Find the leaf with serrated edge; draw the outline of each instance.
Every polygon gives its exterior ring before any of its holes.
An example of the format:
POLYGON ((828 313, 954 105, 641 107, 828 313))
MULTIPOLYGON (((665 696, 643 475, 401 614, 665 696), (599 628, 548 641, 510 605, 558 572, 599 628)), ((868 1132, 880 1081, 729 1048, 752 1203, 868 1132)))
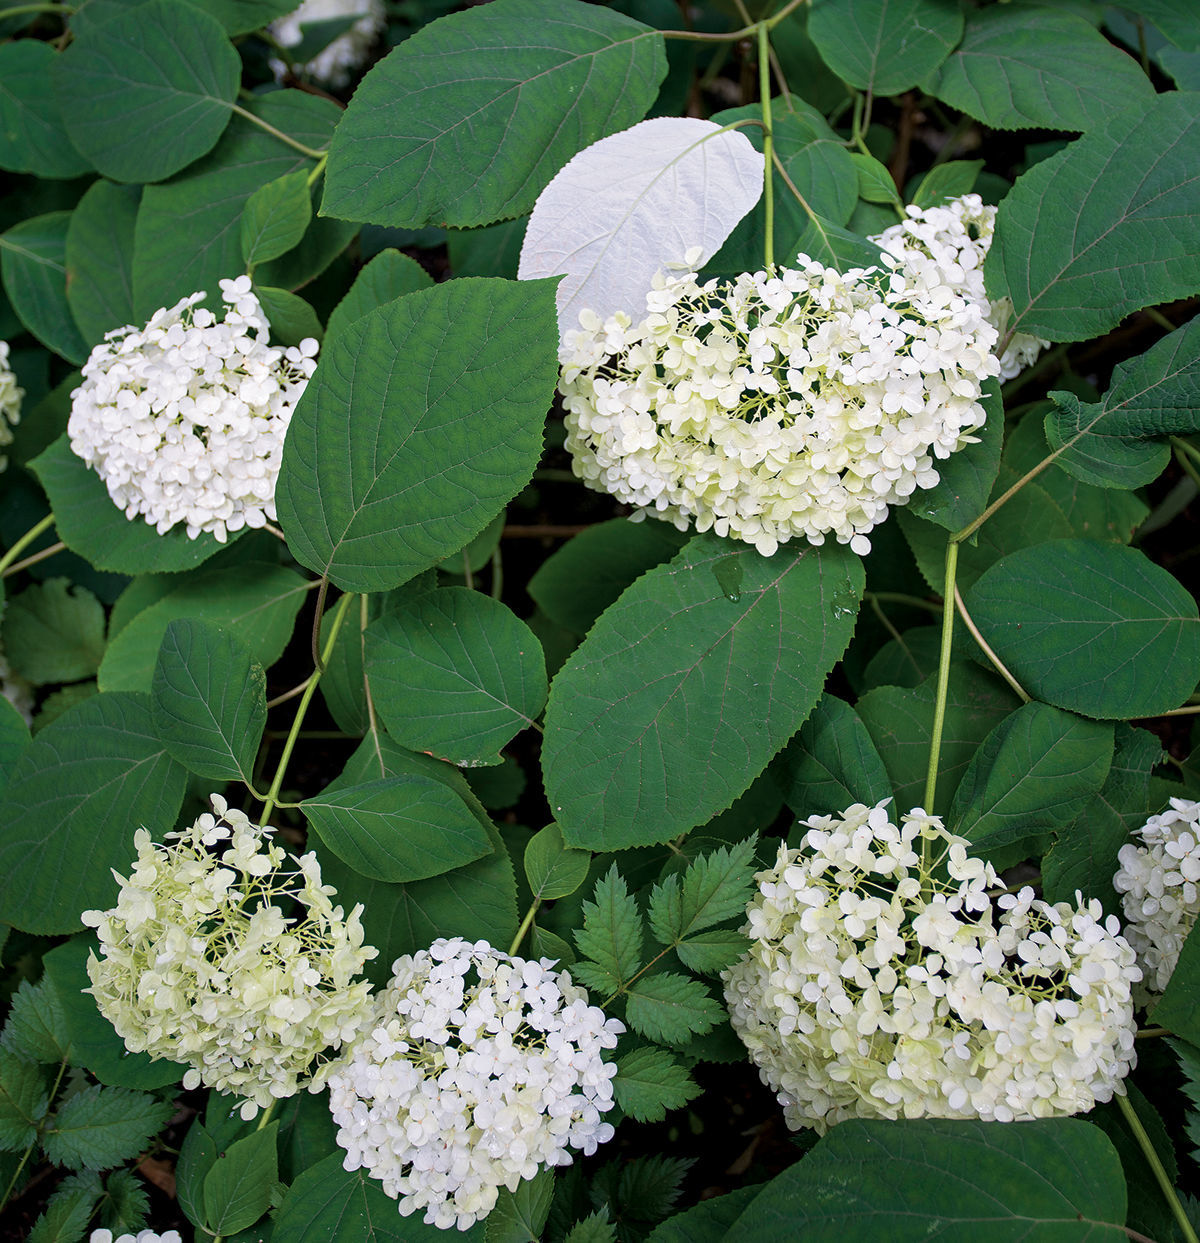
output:
POLYGON ((620 987, 635 974, 642 964, 642 917, 614 863, 606 875, 597 882, 593 902, 583 902, 584 924, 574 933, 577 950, 597 965, 613 982, 613 990, 620 987))
POLYGON ((31 586, 8 602, 3 621, 3 645, 6 656, 23 675, 36 685, 78 681, 94 675, 103 656, 105 643, 105 619, 103 607, 91 592, 63 577, 55 577, 31 586))
POLYGON ((66 1026, 66 1019, 54 985, 46 976, 35 984, 27 980, 23 981, 12 998, 11 1007, 0 1036, 0 1046, 24 1060, 47 1063, 59 1063, 70 1055, 71 1042, 66 1026))
POLYGON ((37 1125, 44 1116, 49 1103, 49 1086, 45 1073, 41 1067, 0 1048, 0 1151, 19 1152, 37 1137, 37 1125))
POLYGON ((133 303, 132 272, 136 222, 141 196, 141 187, 119 185, 98 178, 89 188, 72 213, 66 236, 67 300, 86 345, 93 348, 102 341, 107 332, 134 323, 137 318, 133 303))
POLYGON ((648 913, 651 928, 660 943, 669 945, 729 919, 743 915, 750 897, 757 865, 755 861, 756 836, 729 847, 722 847, 693 861, 684 872, 681 884, 677 875, 670 877, 667 883, 654 886, 651 894, 648 913))
POLYGON ((43 1213, 34 1224, 26 1238, 26 1243, 71 1243, 80 1238, 93 1214, 103 1189, 97 1172, 89 1170, 69 1175, 58 1184, 50 1198, 43 1213))
POLYGON ((203 1190, 205 1218, 219 1234, 232 1234, 251 1225, 264 1215, 270 1206, 272 1190, 278 1178, 277 1134, 280 1124, 276 1121, 234 1142, 221 1152, 205 1176, 203 1190))
POLYGON ((730 965, 749 949, 750 939, 736 927, 730 929, 701 932, 678 943, 674 949, 682 963, 699 974, 715 974, 730 965))
POLYGON ((329 315, 325 334, 329 340, 345 326, 354 322, 370 311, 409 293, 433 286, 433 279, 413 258, 389 247, 373 257, 359 273, 349 290, 329 315))
POLYGON ((248 199, 242 212, 240 233, 243 258, 248 267, 279 257, 300 242, 311 218, 311 204, 308 174, 300 170, 282 176, 259 187, 248 199))
POLYGON ((685 1044, 694 1036, 708 1032, 724 1015, 723 1009, 699 981, 671 972, 663 972, 640 977, 626 989, 626 1016, 629 1024, 634 1030, 650 1039, 670 1044, 685 1044))
POLYGON ((681 262, 690 249, 700 248, 699 267, 711 257, 762 195, 764 159, 744 135, 702 119, 662 117, 648 120, 593 144, 574 157, 538 196, 525 236, 518 273, 521 280, 564 275, 556 290, 560 334, 578 328, 580 312, 588 309, 603 319, 622 309, 639 321, 655 275, 668 262, 681 262))
POLYGON ((564 845, 559 827, 552 823, 531 837, 524 852, 524 868, 533 896, 543 901, 553 900, 574 893, 585 881, 591 860, 590 852, 568 848, 564 845))
POLYGON ((68 141, 55 93, 48 86, 48 78, 58 54, 52 44, 35 39, 21 39, 0 44, 0 167, 15 172, 50 178, 73 178, 89 172, 92 165, 68 141))
POLYGON ((665 1049, 643 1046, 617 1058, 618 1071, 613 1080, 614 1097, 623 1112, 641 1122, 659 1122, 669 1109, 678 1108, 700 1094, 701 1090, 683 1066, 665 1049))
POLYGON ((486 1217, 486 1243, 539 1243, 549 1212, 554 1190, 555 1179, 553 1169, 543 1168, 531 1179, 522 1179, 514 1192, 505 1187, 500 1188, 496 1204, 486 1217))
POLYGON ((174 1106, 149 1094, 123 1088, 92 1085, 65 1100, 46 1129, 43 1142, 47 1157, 52 1161, 73 1168, 105 1169, 129 1160, 140 1152, 148 1139, 164 1125, 174 1111, 174 1106))

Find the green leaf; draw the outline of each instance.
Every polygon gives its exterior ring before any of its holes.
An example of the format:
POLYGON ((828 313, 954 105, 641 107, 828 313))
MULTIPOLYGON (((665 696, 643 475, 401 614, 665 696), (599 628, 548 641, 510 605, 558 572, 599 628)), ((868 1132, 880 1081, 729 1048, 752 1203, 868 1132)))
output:
POLYGON ((608 1220, 607 1208, 602 1208, 579 1220, 564 1237, 564 1243, 616 1243, 617 1234, 615 1225, 608 1220))
POLYGON ((142 194, 140 187, 119 185, 100 179, 92 184, 72 212, 66 236, 66 291, 68 303, 86 346, 93 347, 103 341, 106 332, 137 322, 133 296, 133 263, 136 221, 142 194))
POLYGON ((277 1120, 234 1142, 225 1151, 220 1152, 204 1178, 203 1195, 205 1217, 214 1230, 223 1235, 228 1235, 251 1225, 266 1213, 271 1204, 271 1197, 278 1179, 277 1134, 279 1125, 277 1120))
POLYGON ((294 11, 295 6, 291 0, 192 0, 200 7, 217 19, 230 37, 260 30, 276 19, 294 11))
POLYGON ((796 737, 782 754, 777 767, 787 805, 802 819, 814 814, 837 813, 856 802, 873 805, 892 794, 892 787, 885 765, 868 731, 853 707, 832 695, 824 694, 796 737))
POLYGON ((91 164, 69 142, 50 79, 53 65, 59 57, 51 44, 34 39, 22 39, 0 44, 0 167, 15 172, 50 178, 74 178, 91 170, 91 164))
POLYGON ((1045 850, 1055 830, 1073 821, 1104 785, 1113 759, 1113 727, 1075 716, 1043 703, 1033 702, 1022 706, 993 729, 973 758, 954 796, 947 823, 951 831, 968 839, 979 854, 1000 869, 1045 850))
POLYGON ((327 338, 331 341, 337 333, 369 312, 409 293, 432 287, 433 279, 415 260, 397 250, 388 248, 380 252, 361 270, 349 290, 329 316, 326 329, 327 338))
POLYGON ((660 1225, 648 1236, 647 1243, 723 1243, 732 1225, 762 1188, 758 1185, 750 1185, 703 1200, 694 1206, 674 1215, 660 1225))
POLYGON ((287 290, 255 284, 254 292, 270 325, 271 341, 286 346, 294 346, 309 338, 321 342, 324 336, 324 330, 312 306, 303 298, 287 290))
POLYGON ((1200 204, 1193 190, 1192 170, 1200 163, 1200 119, 1196 96, 1177 92, 1158 96, 1149 107, 1128 109, 1022 175, 997 212, 995 235, 984 266, 989 298, 1009 294, 1016 308, 1008 328, 1058 341, 1075 341, 1102 334, 1135 309, 1193 294, 1200 285, 1200 255, 1189 241, 1200 224, 1200 204), (1055 228, 1037 227, 1052 214, 1055 228))
POLYGON ((652 888, 648 912, 651 931, 661 945, 672 946, 701 931, 731 919, 743 918, 754 887, 756 837, 700 856, 688 866, 681 879, 677 873, 652 888))
POLYGON ((131 521, 109 498, 103 481, 72 452, 64 434, 30 464, 43 486, 53 509, 58 535, 68 547, 99 570, 135 574, 192 569, 216 553, 223 547, 210 533, 201 533, 195 540, 189 539, 182 524, 160 536, 153 525, 139 518, 131 521))
POLYGON ((409 882, 443 874, 490 853, 490 842, 471 809, 445 783, 415 774, 369 782, 363 785, 331 788, 299 805, 323 842, 356 871, 388 883, 409 882))
POLYGON ((162 1101, 148 1094, 123 1088, 90 1085, 66 1100, 44 1132, 43 1144, 47 1159, 70 1168, 108 1169, 137 1156, 151 1137, 164 1126, 175 1110, 173 1103, 162 1101))
POLYGON ((181 617, 169 622, 159 649, 151 687, 155 726, 172 756, 198 776, 220 780, 239 780, 253 789, 253 768, 266 720, 265 674, 235 636, 195 618, 181 617))
MULTIPOLYGON (((274 1219, 272 1243, 298 1243, 319 1239, 323 1243, 445 1243, 445 1232, 426 1224, 418 1214, 403 1219, 397 1212, 396 1201, 385 1194, 378 1181, 367 1176, 364 1171, 346 1172, 343 1167, 343 1153, 337 1152, 307 1169, 295 1179, 274 1219)), ((469 1229, 454 1236, 466 1243, 484 1243, 485 1225, 478 1222, 469 1229)))
POLYGON ((526 586, 531 597, 552 620, 569 630, 584 636, 598 617, 641 574, 673 557, 687 538, 668 523, 657 521, 632 522, 622 518, 596 524, 581 531, 543 561, 526 586))
POLYGON ((853 627, 864 578, 860 559, 841 545, 784 547, 771 558, 708 533, 694 537, 672 561, 646 573, 609 608, 552 683, 542 756, 549 802, 568 844, 600 850, 664 841, 710 819, 743 792, 806 717, 820 695, 825 676, 843 652, 853 627))
POLYGON ((228 632, 243 644, 253 660, 266 670, 280 657, 293 631, 296 616, 308 593, 306 581, 292 569, 259 561, 197 570, 179 577, 167 595, 139 613, 111 639, 98 673, 101 690, 147 690, 152 684, 158 651, 171 621, 189 617, 228 632))
POLYGON ((45 1075, 40 1067, 0 1048, 0 1151, 22 1152, 36 1138, 39 1124, 46 1114, 49 1102, 49 1093, 45 1075))
POLYGON ((1135 60, 1109 42, 1085 19, 1046 7, 995 6, 969 13, 962 41, 925 84, 927 90, 951 106, 995 129, 1044 128, 1084 132, 1128 109, 1147 105, 1154 97, 1154 88, 1135 60))
POLYGON ((117 890, 110 869, 128 873, 134 830, 143 826, 156 838, 173 827, 182 801, 186 772, 167 753, 154 728, 147 697, 129 694, 104 694, 78 704, 40 732, 19 761, 0 800, 0 872, 7 881, 0 894, 0 919, 34 933, 63 933, 81 928, 79 912, 86 908, 104 909, 112 904, 117 890))
POLYGON ((568 848, 564 845, 561 832, 557 824, 551 823, 528 840, 523 857, 524 870, 534 898, 543 901, 553 900, 576 892, 585 881, 590 867, 591 857, 590 852, 568 848))
MULTIPOLYGON (((880 686, 860 698, 856 708, 886 765, 895 799, 892 811, 897 816, 925 803, 924 792, 934 717, 937 677, 935 673, 914 689, 880 686)), ((990 730, 1019 705, 1016 697, 1001 681, 970 663, 952 663, 939 763, 937 794, 931 812, 945 816, 956 787, 974 753, 990 730)))
POLYGON ((612 1082, 615 1099, 622 1111, 638 1122, 661 1122, 668 1110, 677 1109, 701 1094, 701 1090, 683 1065, 667 1050, 651 1046, 641 1046, 617 1058, 618 1071, 612 1082))
POLYGON ((546 700, 546 672, 541 646, 533 632, 502 603, 468 588, 450 587, 416 597, 373 623, 366 630, 366 666, 377 711, 390 733, 401 744, 463 765, 500 763, 499 749, 535 721, 546 700))
POLYGON ((76 1243, 86 1228, 102 1192, 101 1180, 93 1170, 69 1175, 58 1184, 50 1198, 44 1211, 34 1224, 26 1238, 26 1243, 76 1243))
POLYGON ((54 66, 53 79, 64 123, 73 144, 101 174, 117 181, 152 182, 169 177, 212 149, 228 123, 240 83, 241 61, 217 20, 181 0, 149 0, 135 9, 80 31, 54 66))
POLYGON ((621 14, 570 0, 500 0, 432 22, 391 52, 360 84, 331 145, 322 213, 344 218, 415 229, 432 223, 466 228, 529 212, 542 188, 581 148, 639 121, 652 103, 667 69, 661 34, 621 14))
POLYGON ((72 585, 68 578, 56 577, 31 586, 9 601, 3 619, 3 644, 6 654, 23 676, 36 685, 78 681, 94 676, 105 650, 105 618, 103 606, 87 588, 72 585))
POLYGON ((685 1045, 693 1036, 707 1033, 724 1015, 724 1010, 699 981, 670 971, 640 977, 626 988, 626 1017, 629 1024, 636 1032, 653 1040, 670 1044, 685 1045))
POLYGON ((65 1060, 71 1052, 71 1041, 66 1025, 66 1018, 53 982, 44 977, 38 982, 23 981, 12 998, 11 1007, 0 1037, 0 1046, 12 1054, 27 1061, 57 1064, 65 1060))
POLYGON ((1061 452, 1056 462, 1062 469, 1083 482, 1106 488, 1132 489, 1151 482, 1161 474, 1170 459, 1170 445, 1163 441, 1126 439, 1091 430, 1100 419, 1096 405, 1084 404, 1073 392, 1057 391, 1052 394, 1056 408, 1045 416, 1045 434, 1050 447, 1061 452))
POLYGON ((189 1127, 176 1164, 177 1197, 181 1208, 187 1217, 194 1225, 207 1229, 212 1225, 207 1220, 203 1205, 204 1181, 219 1157, 217 1145, 197 1117, 189 1127))
POLYGON ((1060 1118, 997 1126, 987 1122, 935 1120, 889 1122, 850 1120, 831 1130, 806 1157, 767 1184, 733 1225, 728 1236, 766 1243, 803 1238, 805 1243, 841 1243, 848 1238, 885 1238, 891 1243, 909 1243, 938 1236, 988 1243, 1035 1237, 1048 1243, 1122 1243, 1127 1194, 1117 1154, 1100 1129, 1080 1120, 1060 1118))
POLYGON ((596 883, 593 901, 583 903, 583 926, 575 930, 574 937, 579 952, 594 964, 595 970, 585 970, 585 964, 577 963, 573 969, 590 987, 598 991, 613 992, 620 990, 642 965, 642 917, 614 863, 605 876, 596 883))
POLYGON ((1153 1021, 1156 1026, 1162 1026, 1195 1046, 1200 1044, 1200 936, 1194 936, 1189 932, 1184 941, 1178 961, 1165 990, 1153 1009, 1153 1021))
POLYGON ((979 174, 983 169, 985 160, 953 160, 936 165, 921 178, 909 201, 915 206, 925 208, 942 205, 948 200, 970 193, 974 188, 979 174))
POLYGON ((47 348, 78 365, 86 359, 88 350, 71 313, 67 298, 66 240, 71 212, 57 211, 24 220, 0 235, 0 269, 5 293, 22 324, 47 348))
POLYGON ((485 1219, 485 1243, 539 1243, 549 1212, 554 1190, 554 1169, 543 1168, 533 1179, 523 1179, 513 1192, 501 1186, 496 1204, 485 1219))
POLYGON ((718 974, 747 952, 750 943, 748 937, 737 928, 725 929, 699 933, 678 944, 675 948, 676 953, 682 963, 697 974, 718 974))
POLYGON ((276 494, 279 519, 294 557, 346 590, 375 591, 394 588, 463 546, 528 482, 541 451, 542 423, 557 379, 554 283, 466 279, 412 293, 349 324, 330 344, 291 419, 276 494))
POLYGON ((494 276, 516 279, 521 251, 529 216, 523 215, 493 225, 467 230, 448 230, 447 247, 451 270, 455 276, 494 276))
POLYGON ((872 156, 859 153, 850 153, 850 158, 854 163, 857 172, 859 197, 868 202, 900 205, 901 199, 891 175, 881 163, 872 156))
POLYGON ((312 213, 308 176, 305 171, 300 170, 282 176, 261 186, 251 194, 244 207, 241 219, 241 248, 244 261, 248 267, 279 257, 299 243, 309 224, 312 213))
POLYGON ((10 701, 4 699, 0 706, 0 789, 2 789, 20 756, 30 742, 30 731, 21 714, 10 701))
POLYGON ((963 36, 963 16, 957 4, 947 0, 814 0, 809 18, 808 31, 827 66, 850 85, 880 97, 896 95, 915 86, 938 67, 963 36))
POLYGON ((150 1211, 149 1197, 141 1180, 130 1169, 119 1169, 110 1173, 104 1181, 105 1201, 101 1206, 100 1217, 103 1224, 115 1233, 135 1233, 144 1226, 150 1211))
POLYGON ((1027 692, 1054 705, 1103 720, 1154 716, 1182 704, 1200 679, 1200 621, 1195 600, 1168 572, 1155 565, 1140 551, 1109 543, 1075 539, 1053 540, 1011 553, 985 572, 967 594, 967 608, 993 650, 1027 692))

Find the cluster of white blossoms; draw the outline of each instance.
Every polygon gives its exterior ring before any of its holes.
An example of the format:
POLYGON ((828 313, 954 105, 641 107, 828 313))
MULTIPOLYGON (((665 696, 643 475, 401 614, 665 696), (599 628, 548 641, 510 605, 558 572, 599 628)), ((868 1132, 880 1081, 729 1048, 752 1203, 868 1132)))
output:
POLYGON ((19 422, 24 390, 19 387, 16 376, 9 366, 10 347, 6 341, 0 341, 0 472, 6 468, 8 459, 3 450, 14 441, 12 428, 19 422))
POLYGON ((603 1060, 625 1026, 588 1002, 587 994, 549 960, 531 961, 499 952, 486 943, 437 939, 428 950, 396 960, 389 988, 382 992, 348 1059, 328 1077, 330 1104, 347 1170, 366 1169, 398 1203, 402 1216, 423 1208, 427 1224, 465 1230, 494 1207, 500 1186, 515 1191, 521 1180, 533 1178, 542 1165, 568 1165, 572 1148, 589 1155, 615 1132, 601 1117, 612 1105, 614 1063, 603 1060))
POLYGON ((34 688, 26 678, 13 671, 2 648, 0 648, 0 694, 12 704, 27 724, 33 724, 34 688))
POLYGON ((1200 902, 1200 802, 1171 797, 1169 809, 1152 817, 1135 833, 1141 844, 1128 843, 1118 853, 1119 868, 1112 882, 1122 901, 1126 934, 1143 967, 1144 982, 1134 995, 1140 1004, 1147 1004, 1164 992, 1177 963, 1185 938, 1195 923, 1200 902))
POLYGON ((637 323, 622 311, 605 320, 585 310, 579 331, 566 333, 560 357, 568 446, 582 481, 650 514, 752 543, 766 556, 797 535, 819 545, 830 534, 862 555, 871 549, 867 534, 889 510, 940 479, 934 464, 969 442, 985 420, 981 385, 999 369, 992 351, 998 336, 976 300, 961 293, 959 269, 930 261, 910 269, 885 251, 881 269, 852 269, 843 275, 801 254, 796 266, 741 275, 731 282, 698 283, 695 271, 659 273, 637 323))
POLYGON ((319 863, 311 852, 296 859, 270 840, 270 834, 213 794, 214 814, 203 813, 191 827, 169 834, 165 846, 154 845, 145 829, 135 832, 137 859, 129 879, 117 875, 120 891, 115 909, 83 912, 82 922, 99 930, 100 956, 89 955, 88 970, 97 1004, 129 1049, 190 1064, 183 1081, 185 1089, 205 1085, 244 1097, 242 1118, 296 1092, 304 1079, 317 1089, 331 1065, 322 1055, 353 1037, 369 1004, 370 984, 357 976, 376 950, 364 945, 358 905, 347 916, 329 900, 337 891, 322 884, 319 863))
POLYGON ((114 1238, 111 1230, 104 1228, 93 1230, 89 1236, 88 1243, 182 1243, 182 1239, 178 1231, 170 1230, 160 1234, 150 1229, 142 1229, 137 1234, 123 1233, 114 1238))
MULTIPOLYGON (((869 239, 903 262, 907 270, 919 275, 928 269, 936 281, 948 273, 957 291, 979 304, 988 320, 1002 338, 1014 309, 1007 296, 993 302, 988 299, 984 284, 983 264, 992 242, 997 208, 984 204, 979 194, 967 194, 933 207, 908 206, 905 210, 908 219, 869 239)), ((1005 380, 1013 378, 1034 361, 1050 342, 1027 334, 1016 333, 999 358, 1000 377, 1005 380)))
MULTIPOLYGON (((345 87, 353 74, 364 62, 372 46, 386 25, 386 11, 382 0, 305 0, 296 10, 269 25, 268 30, 279 46, 286 49, 300 46, 304 36, 303 25, 356 18, 352 25, 334 38, 309 62, 293 66, 295 71, 334 88, 345 87)), ((283 60, 272 58, 269 66, 280 81, 288 71, 283 60)))
POLYGON ((846 1118, 946 1117, 1008 1121, 1079 1112, 1111 1098, 1135 1062, 1132 987, 1141 977, 1132 948, 1097 902, 1050 905, 1025 888, 1017 894, 996 893, 997 879, 990 865, 968 855, 968 843, 944 830, 940 820, 917 808, 893 824, 885 801, 872 808, 858 803, 839 816, 810 816, 800 849, 781 847, 776 866, 758 876, 760 892, 747 911, 751 951, 723 975, 732 1024, 781 1103, 789 1126, 823 1130, 846 1118))
POLYGON ((268 345, 269 326, 247 276, 220 282, 226 312, 223 321, 197 305, 206 295, 201 291, 156 312, 143 330, 128 326, 113 330, 91 353, 83 368, 83 383, 73 391, 68 430, 71 449, 100 475, 112 500, 131 519, 141 515, 162 534, 183 522, 191 539, 206 530, 222 541, 245 526, 260 527, 275 516, 274 496, 285 434, 293 409, 316 367, 317 342, 309 338, 288 349, 268 345))

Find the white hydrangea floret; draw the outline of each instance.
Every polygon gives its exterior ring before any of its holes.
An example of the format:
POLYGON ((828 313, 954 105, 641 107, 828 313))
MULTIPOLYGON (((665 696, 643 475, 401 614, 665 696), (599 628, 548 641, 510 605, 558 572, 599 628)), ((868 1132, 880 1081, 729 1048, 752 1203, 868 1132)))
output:
POLYGON ((112 1231, 106 1228, 99 1228, 91 1232, 87 1243, 182 1243, 182 1239, 178 1231, 172 1229, 160 1234, 151 1229, 141 1229, 136 1234, 124 1232, 114 1238, 112 1231))
MULTIPOLYGON (((299 46, 304 36, 304 25, 343 19, 357 18, 352 25, 334 38, 309 62, 293 66, 295 71, 337 89, 348 84, 352 76, 364 63, 371 48, 386 24, 386 12, 383 0, 305 0, 296 10, 268 25, 268 30, 280 47, 287 49, 299 46)), ((279 58, 271 58, 270 66, 277 79, 282 80, 287 72, 287 65, 279 58)))
POLYGON ((14 439, 12 428, 19 423, 24 390, 19 386, 15 374, 9 367, 10 348, 7 342, 0 340, 0 472, 7 467, 8 459, 3 451, 14 439))
POLYGON ((1122 900, 1126 934, 1143 967, 1144 983, 1134 994, 1140 1005, 1149 1003, 1165 991, 1179 958, 1183 944, 1200 911, 1200 802, 1173 797, 1167 810, 1152 817, 1134 834, 1140 841, 1123 845, 1118 854, 1119 867, 1112 884, 1122 900))
POLYGON ((128 879, 117 875, 120 891, 114 909, 83 912, 82 922, 97 929, 101 955, 89 955, 88 971, 97 1005, 130 1049, 190 1064, 183 1086, 207 1085, 245 1098, 241 1116, 249 1118, 275 1100, 293 1095, 306 1080, 311 1091, 321 1086, 331 1063, 326 1053, 352 1038, 370 1002, 370 984, 358 976, 376 950, 364 944, 359 905, 347 915, 330 901, 337 891, 323 883, 316 855, 291 856, 271 840, 271 830, 253 825, 247 816, 213 794, 214 814, 204 813, 188 828, 169 834, 165 845, 155 845, 144 828, 135 832, 136 862, 128 879))
POLYGON ((4 650, 0 646, 0 694, 11 703, 27 724, 32 724, 34 703, 34 687, 28 680, 13 670, 8 661, 4 650))
POLYGON ((810 816, 799 850, 781 846, 775 868, 758 875, 759 893, 747 910, 751 950, 723 975, 732 1024, 782 1105, 788 1125, 823 1130, 846 1118, 976 1118, 1005 1121, 1076 1113, 1111 1098, 1135 1063, 1132 985, 1141 978, 1132 949, 1097 901, 1047 904, 1026 887, 1016 894, 999 893, 992 866, 968 855, 969 844, 945 830, 940 820, 917 808, 893 823, 885 801, 873 807, 856 803, 839 816, 810 816))
POLYGON ((143 330, 128 326, 112 331, 91 353, 83 368, 83 383, 73 391, 68 430, 71 449, 101 477, 113 502, 131 519, 142 515, 161 535, 182 522, 191 538, 207 530, 220 541, 246 526, 261 527, 275 517, 274 496, 285 434, 294 408, 316 366, 317 341, 309 339, 287 349, 268 345, 269 326, 247 276, 220 282, 226 312, 223 321, 197 305, 206 295, 201 291, 156 312, 143 330))
POLYGON ((565 336, 559 387, 567 413, 567 445, 582 481, 649 514, 752 543, 765 555, 799 535, 818 545, 829 535, 863 555, 871 549, 867 534, 889 511, 940 480, 934 464, 971 441, 985 420, 981 386, 999 367, 992 353, 997 334, 978 304, 955 288, 956 273, 926 263, 916 275, 885 252, 881 269, 853 269, 844 275, 801 254, 795 266, 699 284, 694 270, 659 272, 638 320, 621 312, 603 321, 591 312, 581 314, 581 329, 565 336))
POLYGON ((614 1132, 601 1116, 612 1107, 615 1063, 603 1060, 625 1026, 588 1002, 587 993, 549 959, 531 961, 496 951, 488 943, 442 938, 425 951, 396 960, 390 985, 381 995, 347 1062, 328 1076, 330 1106, 347 1170, 366 1169, 398 1203, 404 1217, 423 1208, 428 1225, 465 1230, 494 1207, 501 1186, 515 1191, 521 1180, 533 1178, 541 1166, 568 1165, 574 1149, 589 1155, 614 1132))
MULTIPOLYGON (((997 208, 985 204, 977 193, 952 198, 942 205, 924 208, 911 205, 904 209, 908 218, 870 239, 904 263, 905 267, 919 277, 929 272, 936 281, 949 272, 958 291, 978 304, 1001 338, 1005 333, 1014 308, 1007 295, 993 302, 987 296, 984 280, 984 262, 992 242, 997 208)), ((1010 380, 1032 363, 1051 342, 1023 333, 1016 333, 999 357, 1000 378, 1010 380)))

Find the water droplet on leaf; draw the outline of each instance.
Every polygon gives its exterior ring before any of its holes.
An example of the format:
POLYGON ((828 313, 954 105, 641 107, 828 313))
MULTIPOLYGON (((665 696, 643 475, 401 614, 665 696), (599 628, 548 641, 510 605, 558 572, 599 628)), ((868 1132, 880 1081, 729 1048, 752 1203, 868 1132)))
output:
POLYGON ((739 601, 741 596, 742 568, 740 557, 735 554, 731 554, 716 562, 712 567, 714 575, 727 600, 735 603, 739 601))

